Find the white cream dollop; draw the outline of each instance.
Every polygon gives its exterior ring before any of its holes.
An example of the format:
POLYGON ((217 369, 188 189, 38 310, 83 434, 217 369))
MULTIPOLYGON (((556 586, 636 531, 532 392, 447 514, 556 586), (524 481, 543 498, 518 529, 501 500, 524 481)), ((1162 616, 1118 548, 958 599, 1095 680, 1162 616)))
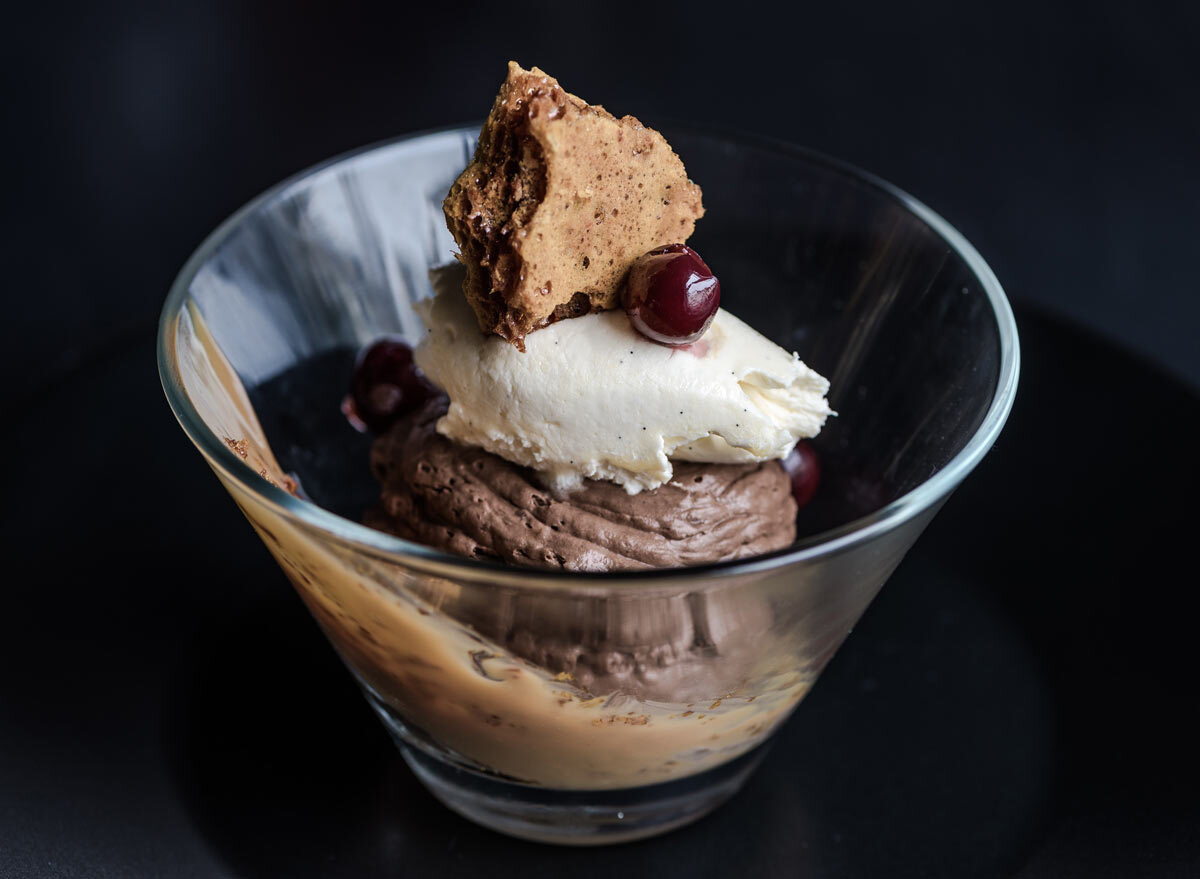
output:
POLYGON ((616 481, 632 494, 661 485, 672 479, 671 459, 712 463, 742 463, 784 458, 798 439, 817 435, 831 411, 827 402, 828 380, 727 312, 721 309, 702 339, 686 350, 653 343, 634 330, 623 310, 610 311, 557 322, 526 336, 524 353, 499 337, 481 333, 474 314, 455 282, 461 274, 449 272, 435 279, 439 293, 418 306, 428 330, 415 352, 416 364, 450 397, 449 409, 437 425, 438 432, 460 443, 475 446, 539 472, 552 487, 566 491, 586 478, 616 481))

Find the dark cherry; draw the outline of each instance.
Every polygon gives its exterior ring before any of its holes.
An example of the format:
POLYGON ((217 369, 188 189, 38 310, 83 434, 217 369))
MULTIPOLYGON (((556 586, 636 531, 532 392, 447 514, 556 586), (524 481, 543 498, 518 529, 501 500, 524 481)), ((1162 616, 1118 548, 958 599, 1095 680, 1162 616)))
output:
POLYGON ((803 440, 798 442, 782 463, 791 480, 792 492, 798 507, 802 508, 810 502, 817 489, 820 479, 820 468, 817 456, 809 443, 803 440))
POLYGON ((623 292, 622 301, 633 325, 641 334, 658 343, 674 347, 682 347, 696 342, 709 327, 718 309, 720 300, 720 283, 697 253, 684 244, 671 244, 651 251, 636 260, 630 270, 623 292))
POLYGON ((349 394, 342 404, 342 410, 356 429, 382 433, 401 416, 423 404, 437 393, 433 386, 426 380, 414 362, 410 346, 398 340, 386 338, 374 343, 362 352, 357 360, 349 394))

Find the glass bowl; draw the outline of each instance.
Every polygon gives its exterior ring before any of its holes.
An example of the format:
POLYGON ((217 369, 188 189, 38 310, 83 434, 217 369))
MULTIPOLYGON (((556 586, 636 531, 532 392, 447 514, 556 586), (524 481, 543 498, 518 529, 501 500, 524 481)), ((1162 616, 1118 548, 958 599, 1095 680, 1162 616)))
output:
POLYGON ((830 378, 834 417, 814 443, 825 474, 818 495, 798 518, 799 539, 788 549, 738 562, 640 573, 593 575, 520 570, 448 555, 357 524, 376 494, 367 466, 368 439, 352 431, 338 409, 358 349, 382 333, 420 336, 413 302, 431 294, 427 270, 452 258, 440 201, 473 152, 476 128, 415 135, 353 153, 304 172, 255 199, 215 231, 186 264, 167 298, 158 333, 159 369, 168 400, 184 430, 283 568, 421 781, 446 805, 478 823, 518 837, 569 844, 616 842, 653 835, 696 819, 735 793, 762 758, 772 734, 795 708, 922 529, 992 445, 1012 405, 1018 374, 1018 343, 1012 312, 996 279, 972 246, 927 207, 870 175, 794 146, 673 129, 664 132, 703 189, 707 212, 691 242, 721 275, 724 306, 830 378))

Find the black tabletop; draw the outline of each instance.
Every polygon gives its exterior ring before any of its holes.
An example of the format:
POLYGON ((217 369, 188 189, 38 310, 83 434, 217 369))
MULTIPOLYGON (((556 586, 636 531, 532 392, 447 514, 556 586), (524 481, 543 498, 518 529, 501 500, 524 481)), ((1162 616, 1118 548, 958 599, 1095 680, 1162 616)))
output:
POLYGON ((761 769, 735 799, 703 821, 665 837, 612 849, 559 849, 510 840, 469 824, 445 810, 417 784, 272 560, 172 420, 158 386, 149 338, 89 364, 28 412, 6 439, 9 490, 2 528, 29 566, 7 577, 0 681, 0 876, 90 876, 610 876, 1177 877, 1200 873, 1199 727, 1188 710, 1195 694, 1194 623, 1180 596, 1193 590, 1193 519, 1174 512, 1200 489, 1200 466, 1191 451, 1200 427, 1200 399, 1152 366, 1034 310, 1019 312, 1026 375, 1011 422, 994 450, 931 525, 782 732, 761 769), (1129 411, 1113 412, 1112 399, 1129 400, 1129 411))

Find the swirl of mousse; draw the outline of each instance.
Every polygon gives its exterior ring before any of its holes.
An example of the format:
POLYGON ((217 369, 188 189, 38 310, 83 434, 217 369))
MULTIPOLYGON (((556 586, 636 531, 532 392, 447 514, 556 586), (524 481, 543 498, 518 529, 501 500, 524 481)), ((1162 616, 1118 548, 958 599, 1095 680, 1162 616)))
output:
POLYGON ((497 560, 513 565, 583 571, 610 571, 683 566, 748 557, 788 546, 794 539, 796 507, 787 474, 778 461, 729 465, 680 464, 671 483, 633 496, 612 482, 588 481, 571 493, 559 496, 545 489, 529 470, 476 447, 464 445, 440 435, 434 428, 447 405, 441 396, 395 425, 372 446, 371 467, 381 486, 380 502, 366 517, 367 525, 461 556, 497 560))
POLYGON ((828 380, 727 312, 720 309, 702 339, 683 349, 657 344, 636 331, 623 311, 598 312, 555 323, 527 336, 524 353, 496 336, 482 334, 460 289, 462 268, 453 265, 432 273, 436 297, 423 303, 422 316, 429 330, 415 352, 415 360, 427 377, 450 397, 449 409, 437 424, 438 433, 463 445, 480 448, 538 473, 544 484, 561 493, 590 480, 606 480, 632 494, 670 484, 678 463, 749 464, 784 458, 799 439, 817 435, 831 411, 826 398, 828 380))

